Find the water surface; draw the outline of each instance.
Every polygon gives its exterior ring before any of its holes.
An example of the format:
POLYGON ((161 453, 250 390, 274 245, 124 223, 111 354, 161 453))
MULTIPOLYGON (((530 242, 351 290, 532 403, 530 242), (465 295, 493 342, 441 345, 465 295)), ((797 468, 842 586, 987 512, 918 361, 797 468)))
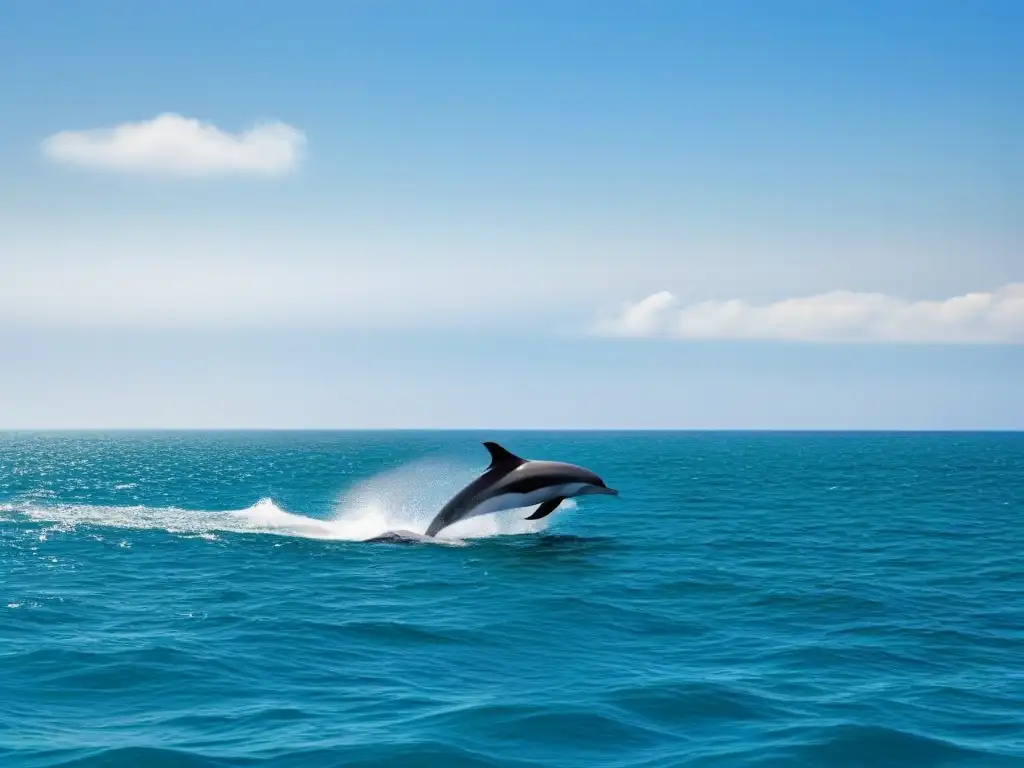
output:
POLYGON ((0 435, 0 765, 9 766, 432 766, 659 768, 663 766, 1024 766, 1024 436, 1016 434, 554 433, 315 433, 11 433, 0 435), (447 545, 396 546, 359 541, 392 528, 422 529, 445 500, 488 463, 481 439, 497 439, 518 454, 583 463, 623 492, 620 498, 586 497, 542 521, 524 523, 528 510, 483 518, 449 529, 447 545))

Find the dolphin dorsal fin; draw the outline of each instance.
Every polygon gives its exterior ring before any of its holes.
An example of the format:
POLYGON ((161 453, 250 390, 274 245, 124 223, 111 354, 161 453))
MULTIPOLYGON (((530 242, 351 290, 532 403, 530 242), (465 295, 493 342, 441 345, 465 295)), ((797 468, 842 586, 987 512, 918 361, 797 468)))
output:
POLYGON ((514 454, 495 442, 488 441, 483 443, 484 446, 488 451, 491 457, 491 463, 487 470, 499 469, 512 470, 528 461, 514 454))

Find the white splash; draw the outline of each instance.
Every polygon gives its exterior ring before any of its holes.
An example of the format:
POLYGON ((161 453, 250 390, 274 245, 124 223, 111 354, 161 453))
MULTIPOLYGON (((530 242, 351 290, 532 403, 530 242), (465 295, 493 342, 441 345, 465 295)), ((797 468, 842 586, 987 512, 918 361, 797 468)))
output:
MULTIPOLYGON (((361 539, 373 537, 388 531, 405 530, 422 535, 432 519, 447 501, 474 477, 478 469, 424 459, 369 478, 348 491, 339 500, 333 523, 351 528, 352 538, 361 539)), ((452 525, 440 532, 436 539, 443 540, 475 539, 501 535, 536 533, 546 528, 551 518, 534 521, 524 519, 535 510, 535 506, 471 518, 452 525)), ((576 505, 572 499, 564 501, 559 510, 574 509, 576 505)))
MULTIPOLYGON (((0 504, 0 513, 22 515, 36 521, 53 524, 53 530, 68 531, 80 525, 126 529, 157 530, 215 541, 218 532, 265 534, 324 540, 363 541, 391 531, 407 530, 420 535, 443 504, 471 478, 474 472, 435 462, 419 462, 371 477, 343 493, 335 505, 335 513, 326 519, 287 512, 269 498, 263 498, 248 508, 230 511, 191 510, 177 507, 118 506, 75 504, 43 504, 33 501, 0 504)), ((518 509, 464 520, 445 529, 433 540, 440 544, 463 544, 463 540, 541 531, 564 510, 576 508, 572 499, 565 501, 555 514, 541 520, 529 521, 525 519, 535 508, 518 509)))

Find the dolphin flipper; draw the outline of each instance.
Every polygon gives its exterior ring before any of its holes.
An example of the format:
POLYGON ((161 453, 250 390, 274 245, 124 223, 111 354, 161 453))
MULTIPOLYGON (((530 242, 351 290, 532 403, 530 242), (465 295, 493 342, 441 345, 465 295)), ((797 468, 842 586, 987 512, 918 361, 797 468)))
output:
POLYGON ((533 514, 524 519, 529 520, 534 520, 541 519, 549 515, 556 510, 559 505, 565 499, 562 497, 557 497, 541 504, 533 514))

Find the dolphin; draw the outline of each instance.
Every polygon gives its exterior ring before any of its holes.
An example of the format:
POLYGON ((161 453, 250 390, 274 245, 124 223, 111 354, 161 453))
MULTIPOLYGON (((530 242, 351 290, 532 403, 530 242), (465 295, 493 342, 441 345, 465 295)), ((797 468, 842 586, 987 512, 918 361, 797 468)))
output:
POLYGON ((608 487, 596 473, 579 466, 560 462, 527 460, 512 453, 497 443, 488 441, 483 443, 492 460, 486 470, 451 499, 432 520, 425 533, 426 537, 433 537, 443 529, 457 522, 468 518, 505 510, 540 505, 537 510, 525 519, 536 520, 548 516, 567 498, 585 495, 618 495, 618 491, 608 487))

